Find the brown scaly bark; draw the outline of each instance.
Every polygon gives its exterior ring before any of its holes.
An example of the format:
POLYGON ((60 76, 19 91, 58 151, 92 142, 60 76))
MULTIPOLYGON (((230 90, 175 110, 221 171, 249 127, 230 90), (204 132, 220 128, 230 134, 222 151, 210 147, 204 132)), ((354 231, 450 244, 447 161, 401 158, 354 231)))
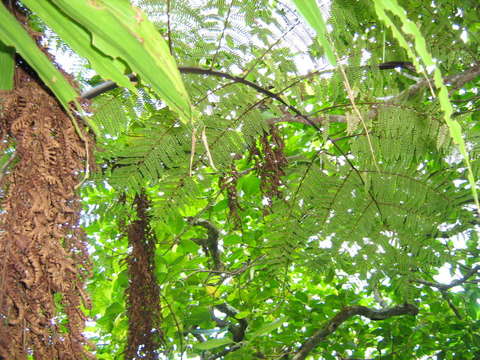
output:
POLYGON ((129 323, 127 346, 125 353, 125 360, 136 359, 158 360, 163 337, 161 326, 160 290, 155 275, 155 238, 149 222, 148 210, 149 202, 145 193, 136 194, 134 202, 136 207, 137 219, 127 227, 128 241, 132 251, 128 258, 129 285, 126 291, 127 299, 127 312, 129 323))
POLYGON ((54 97, 21 68, 17 68, 14 91, 0 93, 0 134, 1 148, 14 147, 16 154, 15 161, 2 180, 3 194, 2 210, 0 214, 0 359, 23 360, 32 354, 34 359, 71 360, 94 358, 85 348, 87 342, 82 333, 84 326, 84 316, 80 309, 81 304, 88 305, 82 284, 89 271, 88 256, 83 234, 78 224, 80 209, 79 199, 75 190, 85 166, 86 147, 76 132, 71 120, 65 113, 54 97))

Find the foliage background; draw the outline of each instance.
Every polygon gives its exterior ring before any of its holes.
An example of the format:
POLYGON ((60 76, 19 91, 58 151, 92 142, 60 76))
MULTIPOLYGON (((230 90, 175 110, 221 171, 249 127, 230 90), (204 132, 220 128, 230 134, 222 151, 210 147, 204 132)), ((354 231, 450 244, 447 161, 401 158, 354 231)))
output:
MULTIPOLYGON (((83 225, 89 237, 94 272, 87 285, 94 306, 85 310, 91 319, 86 330, 97 347, 94 353, 98 359, 119 359, 130 353, 132 329, 140 325, 129 318, 132 294, 132 243, 128 229, 139 220, 148 222, 155 249, 149 263, 157 282, 160 322, 158 350, 137 349, 137 358, 270 359, 299 359, 306 344, 352 306, 363 306, 380 311, 412 304, 419 313, 373 321, 366 316, 351 316, 307 353, 313 359, 475 359, 480 355, 477 212, 472 184, 478 176, 479 31, 478 6, 475 1, 452 1, 441 6, 428 1, 367 1, 337 0, 322 9, 328 24, 309 25, 295 11, 293 5, 275 1, 142 1, 136 2, 166 41, 162 48, 179 67, 179 75, 153 84, 155 70, 143 68, 121 53, 115 76, 104 76, 95 64, 102 56, 83 53, 70 44, 103 77, 128 85, 99 95, 91 102, 89 123, 96 132, 98 170, 81 187, 83 225), (138 213, 138 193, 148 198, 147 215, 138 213), (138 85, 134 89, 122 73, 136 71, 138 85), (451 274, 451 281, 438 282, 439 272, 451 274), (170 90, 175 98, 164 98, 170 90), (394 62, 397 66, 377 66, 394 62)), ((31 24, 44 32, 48 18, 31 14, 31 24)), ((78 79, 93 86, 102 78, 78 79)), ((70 51, 60 37, 54 46, 70 51)), ((98 34, 100 25, 96 24, 84 31, 98 34)), ((312 3, 297 1, 299 9, 312 3)), ((8 151, 2 161, 7 165, 8 151)))

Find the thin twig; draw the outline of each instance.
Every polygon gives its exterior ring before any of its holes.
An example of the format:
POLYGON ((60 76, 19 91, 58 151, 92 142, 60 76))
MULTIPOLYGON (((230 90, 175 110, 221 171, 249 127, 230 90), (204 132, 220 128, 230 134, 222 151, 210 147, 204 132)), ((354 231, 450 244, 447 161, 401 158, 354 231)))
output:
POLYGON ((447 303, 450 308, 454 313, 459 320, 462 320, 462 316, 460 314, 458 310, 452 302, 448 295, 448 292, 445 290, 440 290, 442 296, 447 303))
POLYGON ((163 300, 167 306, 171 314, 176 326, 178 332, 180 336, 179 335, 180 347, 181 357, 183 357, 183 353, 185 352, 185 348, 184 347, 182 334, 181 327, 178 320, 176 315, 167 299, 166 298, 161 292, 160 295, 163 300))
POLYGON ((292 360, 304 360, 315 347, 328 336, 337 330, 340 325, 347 320, 356 315, 359 315, 375 321, 384 320, 394 316, 407 315, 417 315, 419 311, 416 306, 409 304, 405 304, 400 306, 396 306, 388 309, 378 310, 371 309, 364 306, 355 305, 345 307, 330 320, 320 329, 315 332, 301 347, 299 351, 295 354, 292 360))
POLYGON ((170 53, 172 56, 174 55, 173 50, 171 32, 171 25, 170 18, 171 14, 170 12, 171 0, 167 0, 167 28, 168 44, 170 52, 170 53))
POLYGON ((211 69, 215 66, 215 62, 221 48, 221 45, 223 40, 225 36, 225 33, 229 25, 229 20, 232 9, 235 0, 231 0, 230 3, 227 14, 226 15, 222 32, 218 41, 217 49, 216 49, 215 53, 212 58, 211 63, 210 69, 211 69))

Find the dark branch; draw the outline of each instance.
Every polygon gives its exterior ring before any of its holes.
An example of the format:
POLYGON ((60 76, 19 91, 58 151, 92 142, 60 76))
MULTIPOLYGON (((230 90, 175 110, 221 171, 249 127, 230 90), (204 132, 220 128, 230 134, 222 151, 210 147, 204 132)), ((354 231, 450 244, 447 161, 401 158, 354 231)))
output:
MULTIPOLYGON (((270 121, 273 123, 278 122, 296 122, 310 125, 320 132, 318 125, 324 122, 345 122, 344 117, 322 117, 312 119, 306 116, 294 106, 291 105, 284 101, 280 95, 260 86, 253 82, 245 79, 244 77, 235 76, 228 73, 218 71, 210 69, 206 69, 194 67, 179 67, 179 72, 183 74, 191 74, 212 76, 227 79, 237 83, 243 84, 254 89, 258 92, 270 98, 277 100, 295 114, 295 116, 287 116, 270 121)), ((107 81, 81 94, 81 98, 87 99, 91 99, 101 94, 117 87, 117 84, 112 81, 107 81)), ((372 66, 371 64, 366 68, 377 68, 381 70, 397 68, 404 68, 409 70, 413 70, 413 65, 409 62, 397 61, 393 61, 372 66)), ((129 73, 128 78, 132 81, 138 81, 137 77, 129 73)))
POLYGON ((408 70, 412 72, 416 72, 414 65, 410 62, 400 61, 393 61, 389 62, 385 62, 377 65, 380 70, 392 69, 401 68, 408 70))
POLYGON ((238 343, 221 351, 213 355, 206 360, 214 360, 222 357, 241 348, 243 346, 242 343, 238 343))
POLYGON ((459 311, 458 310, 452 302, 447 291, 445 290, 440 290, 441 293, 443 298, 447 303, 447 304, 449 307, 454 313, 456 317, 460 320, 462 320, 462 316, 461 316, 459 311))
POLYGON ((453 281, 449 284, 444 284, 433 282, 426 281, 417 279, 412 281, 414 282, 432 287, 445 291, 450 289, 456 286, 458 286, 464 283, 471 277, 477 273, 480 270, 480 266, 475 266, 475 267, 471 269, 461 278, 457 280, 453 281))
POLYGON ((356 315, 360 315, 374 321, 384 320, 394 316, 407 315, 418 315, 418 308, 410 304, 405 304, 400 306, 396 306, 388 309, 380 310, 375 310, 359 305, 345 307, 324 326, 318 330, 303 344, 298 352, 294 356, 291 360, 304 360, 308 355, 318 344, 335 331, 345 321, 356 315))
MULTIPOLYGON (((480 75, 480 64, 478 64, 460 73, 453 75, 448 76, 443 79, 445 83, 450 86, 450 91, 456 90, 460 88, 467 83, 471 81, 480 75)), ((391 99, 388 102, 392 103, 400 100, 409 99, 421 91, 426 88, 431 80, 424 79, 413 85, 407 89, 391 99)))
MULTIPOLYGON (((301 113, 297 108, 285 102, 279 95, 244 78, 215 70, 192 67, 179 67, 180 73, 213 76, 231 80, 236 83, 243 84, 254 89, 258 92, 278 101, 291 111, 296 115, 287 114, 283 117, 269 120, 271 123, 284 122, 296 122, 311 125, 319 131, 318 125, 327 122, 345 122, 345 118, 339 115, 331 115, 327 117, 310 118, 301 113)), ((452 89, 457 89, 480 75, 480 65, 477 65, 461 73, 443 78, 445 82, 450 85, 452 89)), ((386 104, 393 103, 403 99, 408 99, 429 85, 427 80, 422 80, 396 96, 387 101, 386 104)), ((88 99, 92 99, 110 90, 117 88, 117 84, 112 81, 107 81, 95 87, 82 93, 81 98, 88 99)), ((410 62, 396 61, 392 61, 379 64, 375 66, 366 66, 371 68, 376 67, 381 70, 397 68, 403 68, 414 72, 413 66, 410 62)), ((138 81, 137 77, 129 73, 128 78, 132 81, 138 81)))
POLYGON ((234 308, 227 303, 223 303, 215 306, 215 308, 224 313, 229 317, 238 321, 238 325, 234 325, 230 323, 229 330, 232 334, 234 342, 240 342, 244 340, 245 336, 245 332, 248 326, 248 321, 244 318, 238 319, 237 320, 235 316, 240 312, 234 308))
POLYGON ((477 64, 471 68, 461 73, 449 76, 444 79, 445 83, 450 86, 452 90, 456 90, 460 88, 467 83, 471 81, 480 76, 480 64, 477 64))
POLYGON ((211 311, 212 319, 218 324, 216 325, 222 328, 228 326, 228 330, 232 335, 233 340, 236 344, 225 348, 225 349, 208 357, 208 360, 212 360, 220 358, 230 353, 238 350, 244 346, 243 340, 245 339, 245 335, 248 324, 247 320, 243 318, 241 319, 236 319, 235 316, 240 312, 228 304, 223 302, 223 304, 215 305, 215 308, 220 311, 227 315, 227 318, 232 318, 236 320, 239 324, 234 324, 230 321, 224 320, 217 318, 211 311))
POLYGON ((207 231, 207 238, 205 239, 192 238, 191 240, 202 246, 204 251, 206 255, 211 257, 213 261, 213 266, 215 271, 224 271, 224 265, 221 259, 220 254, 220 250, 218 247, 218 241, 220 233, 216 227, 210 222, 206 220, 189 217, 187 220, 189 222, 194 226, 199 226, 205 228, 207 231))
MULTIPOLYGON (((293 110, 280 96, 262 87, 251 81, 245 79, 245 78, 214 70, 194 67, 179 67, 179 72, 183 74, 187 74, 208 75, 228 79, 238 83, 240 83, 250 87, 263 94, 280 102, 291 110, 293 110)), ((93 88, 82 93, 80 98, 88 99, 92 99, 106 92, 118 87, 118 85, 112 81, 106 81, 93 88)), ((394 61, 396 62, 388 62, 376 65, 380 70, 397 68, 400 67, 411 70, 412 64, 408 62, 394 61)), ((138 81, 137 76, 130 74, 126 76, 132 81, 138 81)))
MULTIPOLYGON (((283 116, 275 118, 268 119, 266 122, 271 125, 278 123, 286 122, 291 123, 299 123, 308 125, 311 123, 302 117, 297 115, 297 116, 290 113, 285 113, 283 116)), ((309 120, 314 123, 321 126, 321 125, 332 122, 345 123, 347 118, 343 115, 327 115, 325 116, 313 117, 309 117, 309 120)))

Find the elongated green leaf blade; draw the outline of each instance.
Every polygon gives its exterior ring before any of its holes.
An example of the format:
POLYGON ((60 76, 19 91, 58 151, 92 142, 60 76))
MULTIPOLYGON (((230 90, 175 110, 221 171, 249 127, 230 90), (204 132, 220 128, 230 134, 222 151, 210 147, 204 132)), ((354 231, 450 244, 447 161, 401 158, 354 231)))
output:
POLYGON ((174 110, 178 113, 184 123, 192 121, 194 112, 176 64, 165 41, 154 26, 140 9, 132 5, 126 0, 109 1, 101 0, 94 1, 82 0, 73 1, 67 0, 52 0, 50 4, 46 5, 33 0, 25 0, 25 4, 40 15, 54 31, 65 36, 65 40, 77 51, 91 61, 94 68, 103 76, 116 82, 122 86, 132 87, 126 81, 126 77, 122 74, 120 61, 124 61, 138 75, 141 80, 150 85, 155 92, 174 110), (81 40, 72 39, 76 35, 73 31, 66 28, 73 21, 92 35, 92 43, 85 41, 85 31, 81 32, 81 40), (56 5, 59 9, 55 12, 52 4, 56 5))
POLYGON ((13 47, 6 46, 3 42, 0 41, 0 90, 13 90, 13 80, 15 64, 14 63, 14 56, 15 52, 13 47))
POLYGON ((473 198, 479 212, 480 212, 480 206, 476 184, 467 149, 464 141, 460 124, 452 118, 453 108, 448 95, 448 90, 444 82, 440 69, 436 66, 432 56, 427 49, 426 42, 416 24, 407 18, 405 10, 398 4, 397 0, 375 0, 375 7, 378 17, 391 29, 393 34, 400 44, 407 52, 410 58, 417 64, 416 55, 420 57, 426 67, 434 67, 434 84, 439 90, 438 97, 441 108, 444 114, 445 121, 449 129, 450 135, 462 155, 468 171, 467 177, 471 188, 473 198), (415 46, 416 54, 412 51, 405 38, 388 15, 387 11, 391 12, 401 20, 403 33, 413 36, 415 46))
POLYGON ((195 348, 201 350, 207 350, 222 346, 229 344, 233 342, 232 340, 227 338, 222 338, 224 339, 214 339, 210 340, 200 343, 194 345, 195 348))
POLYGON ((78 96, 75 90, 55 67, 48 58, 37 46, 33 39, 27 33, 18 22, 8 11, 3 4, 0 4, 0 35, 5 45, 15 47, 16 51, 20 54, 37 73, 42 80, 52 91, 65 108, 68 109, 68 103, 73 100, 78 96))
POLYGON ((252 337, 257 337, 269 334, 270 333, 281 326, 284 320, 281 318, 274 321, 263 325, 257 330, 252 334, 252 337))
POLYGON ((319 40, 325 51, 327 58, 332 65, 336 65, 337 62, 334 53, 333 49, 328 39, 327 32, 326 24, 324 20, 320 10, 317 4, 316 0, 293 0, 297 8, 302 15, 308 22, 316 32, 319 40))
POLYGON ((49 1, 35 1, 27 0, 23 2, 33 11, 65 41, 79 55, 89 60, 93 68, 105 79, 114 81, 120 86, 135 91, 135 88, 131 81, 125 76, 125 65, 104 54, 97 48, 91 45, 91 34, 87 31, 75 21, 68 17, 49 1))

